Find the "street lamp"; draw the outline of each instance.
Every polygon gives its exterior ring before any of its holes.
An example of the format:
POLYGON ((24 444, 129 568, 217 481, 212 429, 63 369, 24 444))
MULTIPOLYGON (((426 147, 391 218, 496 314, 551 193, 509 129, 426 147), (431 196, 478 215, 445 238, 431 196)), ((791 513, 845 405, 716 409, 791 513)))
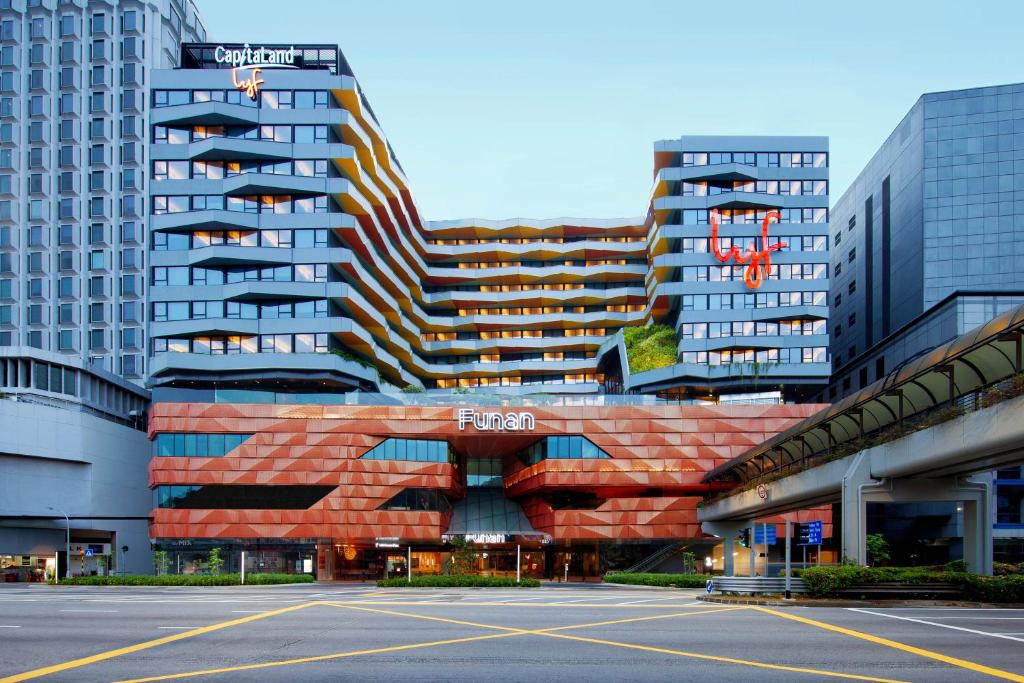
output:
POLYGON ((69 580, 71 579, 70 558, 70 521, 66 512, 59 508, 51 506, 47 509, 59 512, 65 516, 67 529, 66 542, 66 572, 65 577, 69 580))

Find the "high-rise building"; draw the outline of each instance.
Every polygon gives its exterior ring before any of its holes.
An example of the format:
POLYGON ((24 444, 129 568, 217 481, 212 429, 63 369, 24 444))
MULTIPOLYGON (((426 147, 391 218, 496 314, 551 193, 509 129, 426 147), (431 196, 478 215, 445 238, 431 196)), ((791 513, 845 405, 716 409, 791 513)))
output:
POLYGON ((657 143, 654 201, 645 217, 619 220, 423 220, 399 163, 344 57, 334 45, 185 44, 180 69, 155 71, 151 77, 150 364, 154 543, 182 567, 201 568, 211 547, 220 547, 235 568, 245 548, 267 568, 315 572, 324 579, 393 574, 411 557, 417 572, 440 572, 453 534, 483 546, 481 571, 514 572, 517 543, 527 555, 527 575, 596 575, 609 567, 627 567, 667 543, 689 542, 712 553, 695 520, 703 473, 818 408, 791 400, 826 382, 828 147, 823 137, 700 137, 657 143))
POLYGON ((109 0, 76 1, 2 0, 0 20, 0 346, 26 346, 80 359, 88 368, 118 374, 142 384, 145 373, 145 264, 147 253, 148 86, 152 69, 176 66, 180 40, 205 40, 205 29, 191 0, 116 2, 109 0))
MULTIPOLYGON (((971 330, 1024 301, 1024 136, 1024 83, 925 94, 921 96, 833 208, 831 227, 832 288, 830 306, 834 374, 828 390, 819 394, 819 400, 833 402, 867 386, 908 361, 971 330)), ((1018 556, 1024 549, 1024 478, 1018 468, 997 472, 996 558, 1018 556)), ((942 531, 920 531, 919 536, 944 537, 942 531)), ((951 510, 929 515, 943 521, 951 510)))
POLYGON ((657 143, 655 199, 645 218, 599 219, 423 221, 400 165, 343 55, 333 46, 183 45, 182 69, 157 71, 152 75, 150 383, 182 387, 215 380, 220 388, 249 386, 254 379, 289 392, 387 388, 500 390, 507 393, 632 391, 690 398, 760 390, 792 397, 827 380, 826 330, 828 179, 827 137, 700 137, 657 143), (632 368, 616 342, 620 328, 666 323, 664 368, 632 368), (717 230, 719 253, 708 247, 717 230))
POLYGON ((828 259, 828 137, 690 136, 657 143, 655 149, 655 186, 649 218, 649 247, 653 279, 651 309, 657 318, 675 327, 678 338, 678 363, 634 378, 632 385, 645 391, 660 390, 682 397, 702 394, 772 391, 794 397, 827 381, 829 370, 827 325, 828 259))

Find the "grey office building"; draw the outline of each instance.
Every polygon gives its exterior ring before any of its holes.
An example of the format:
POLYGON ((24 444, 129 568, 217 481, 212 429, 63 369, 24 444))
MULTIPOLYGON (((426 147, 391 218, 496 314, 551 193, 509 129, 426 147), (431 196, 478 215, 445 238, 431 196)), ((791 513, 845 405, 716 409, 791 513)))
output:
POLYGON ((144 373, 146 220, 147 88, 151 69, 176 66, 180 40, 204 39, 206 31, 191 0, 151 2, 0 0, 0 195, 0 346, 26 346, 80 359, 86 366, 125 376, 141 384, 144 373))
POLYGON ((204 40, 206 32, 192 1, 0 0, 0 453, 0 573, 19 579, 41 579, 59 563, 64 574, 68 531, 71 538, 71 569, 74 574, 101 572, 116 566, 144 573, 152 568, 147 526, 151 502, 146 484, 149 449, 145 433, 145 299, 147 239, 148 87, 152 69, 177 65, 180 40, 204 40))
MULTIPOLYGON (((926 94, 922 95, 832 209, 831 236, 832 289, 830 297, 831 338, 834 372, 830 387, 818 399, 833 402, 863 388, 909 360, 960 335, 1024 301, 1024 83, 926 94)), ((1011 542, 1023 549, 1024 521, 1024 474, 1018 469, 997 472, 996 560, 1011 542)))

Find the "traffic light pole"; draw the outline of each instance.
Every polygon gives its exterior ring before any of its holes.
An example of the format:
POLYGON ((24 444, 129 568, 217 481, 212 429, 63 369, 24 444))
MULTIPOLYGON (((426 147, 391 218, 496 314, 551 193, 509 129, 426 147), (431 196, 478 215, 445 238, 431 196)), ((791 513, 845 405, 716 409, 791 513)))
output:
POLYGON ((755 530, 756 526, 752 521, 749 531, 749 541, 748 545, 749 551, 749 576, 753 578, 756 574, 756 545, 756 535, 755 530))

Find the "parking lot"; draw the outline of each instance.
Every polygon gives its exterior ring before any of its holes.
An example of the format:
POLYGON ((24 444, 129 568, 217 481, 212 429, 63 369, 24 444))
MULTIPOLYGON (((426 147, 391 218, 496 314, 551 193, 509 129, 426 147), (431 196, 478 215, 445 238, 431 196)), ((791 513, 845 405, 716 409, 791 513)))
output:
POLYGON ((550 586, 533 590, 379 590, 371 586, 308 585, 252 588, 86 588, 21 585, 0 589, 0 683, 27 680, 121 681, 200 680, 223 681, 282 680, 438 681, 643 680, 781 681, 827 679, 874 681, 1024 681, 1024 609, 915 608, 911 609, 768 608, 701 603, 694 592, 607 586, 550 586))

